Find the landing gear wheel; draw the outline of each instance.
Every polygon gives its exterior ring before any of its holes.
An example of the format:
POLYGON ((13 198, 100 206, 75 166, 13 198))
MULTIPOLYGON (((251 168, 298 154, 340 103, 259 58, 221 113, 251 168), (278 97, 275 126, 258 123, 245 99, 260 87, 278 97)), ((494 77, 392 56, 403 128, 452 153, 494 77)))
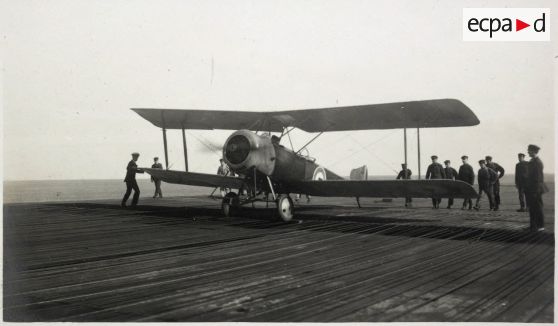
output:
POLYGON ((239 202, 239 198, 237 194, 233 192, 228 192, 225 196, 222 201, 222 210, 225 217, 231 217, 237 214, 240 208, 239 202))
POLYGON ((287 195, 280 195, 277 200, 277 210, 281 219, 286 222, 288 222, 292 220, 293 216, 294 208, 292 199, 287 195))

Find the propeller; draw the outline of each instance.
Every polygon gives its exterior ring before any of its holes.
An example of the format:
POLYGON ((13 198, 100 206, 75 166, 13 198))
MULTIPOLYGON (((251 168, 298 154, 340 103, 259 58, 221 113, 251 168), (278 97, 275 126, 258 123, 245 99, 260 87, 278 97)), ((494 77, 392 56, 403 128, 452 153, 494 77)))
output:
POLYGON ((192 133, 189 132, 188 134, 194 137, 199 143, 203 145, 201 151, 207 153, 213 153, 217 154, 221 156, 223 145, 219 143, 214 142, 214 141, 196 134, 192 133))
POLYGON ((224 144, 223 144, 206 139, 203 142, 199 141, 204 145, 201 150, 201 151, 207 153, 209 152, 222 153, 223 147, 224 144))

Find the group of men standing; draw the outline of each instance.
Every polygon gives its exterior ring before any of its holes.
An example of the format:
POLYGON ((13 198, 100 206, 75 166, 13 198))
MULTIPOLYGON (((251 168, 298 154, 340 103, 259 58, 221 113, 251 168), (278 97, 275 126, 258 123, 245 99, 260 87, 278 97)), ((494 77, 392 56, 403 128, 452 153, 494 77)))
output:
MULTIPOLYGON (((542 194, 549 191, 544 183, 543 164, 538 155, 540 148, 535 145, 529 145, 527 149, 531 160, 526 162, 524 153, 519 153, 515 171, 515 184, 518 191, 520 207, 517 211, 521 212, 530 211, 530 230, 535 231, 544 231, 544 219, 542 194)), ((478 162, 480 167, 477 173, 477 179, 479 190, 474 207, 471 198, 465 198, 461 210, 480 210, 481 199, 485 193, 488 198, 490 210, 498 211, 501 203, 500 192, 500 180, 505 174, 504 168, 492 160, 492 156, 487 156, 478 162)), ((457 172, 446 159, 443 167, 438 161, 438 156, 431 156, 432 163, 428 167, 426 174, 426 179, 442 179, 459 180, 474 185, 475 173, 473 167, 469 164, 467 155, 461 156, 462 164, 457 172)), ((402 163, 402 168, 396 179, 410 179, 412 172, 402 163)), ((441 198, 432 197, 432 209, 440 209, 441 198)), ((413 198, 407 197, 405 201, 405 207, 411 206, 413 198)), ((451 209, 455 199, 449 197, 447 208, 451 209)))

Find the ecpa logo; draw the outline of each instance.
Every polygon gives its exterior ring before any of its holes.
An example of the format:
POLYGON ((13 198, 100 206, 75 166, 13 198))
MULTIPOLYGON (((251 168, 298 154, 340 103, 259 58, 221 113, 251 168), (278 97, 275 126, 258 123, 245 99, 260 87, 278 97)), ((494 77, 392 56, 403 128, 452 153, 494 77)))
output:
POLYGON ((550 41, 550 8, 463 8, 463 41, 550 41))

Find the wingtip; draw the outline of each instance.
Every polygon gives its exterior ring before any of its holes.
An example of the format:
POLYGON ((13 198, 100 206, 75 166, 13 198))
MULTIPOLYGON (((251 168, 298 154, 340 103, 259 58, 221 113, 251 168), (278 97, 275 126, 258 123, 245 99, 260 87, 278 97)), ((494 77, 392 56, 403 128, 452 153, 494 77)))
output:
POLYGON ((471 120, 472 120, 470 126, 475 126, 480 124, 480 121, 473 110, 461 100, 459 99, 453 98, 449 98, 445 100, 447 100, 451 101, 460 105, 467 109, 470 113, 472 115, 471 120))

